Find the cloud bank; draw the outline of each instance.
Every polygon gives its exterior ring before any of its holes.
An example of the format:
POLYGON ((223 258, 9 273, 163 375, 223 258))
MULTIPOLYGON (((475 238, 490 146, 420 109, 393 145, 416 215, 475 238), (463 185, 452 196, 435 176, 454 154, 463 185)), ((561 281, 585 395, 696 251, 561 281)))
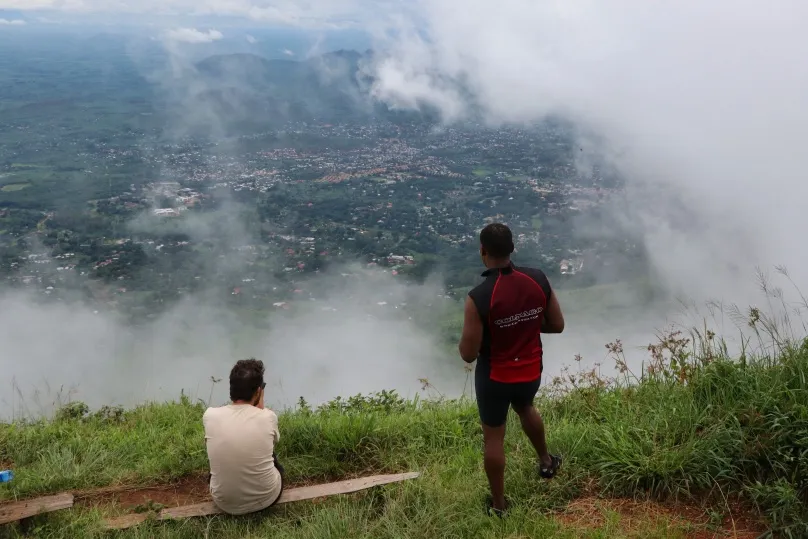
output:
POLYGON ((408 109, 428 103, 442 110, 447 121, 463 118, 474 104, 491 124, 534 121, 555 113, 575 120, 581 133, 582 152, 595 151, 609 158, 628 180, 636 225, 642 228, 658 271, 675 291, 695 297, 726 297, 742 302, 755 295, 754 267, 786 264, 797 282, 808 279, 808 256, 800 247, 801 231, 808 227, 808 216, 803 208, 808 189, 804 176, 808 166, 802 131, 808 120, 808 65, 802 56, 808 42, 802 21, 808 20, 808 3, 784 0, 774 10, 749 1, 679 2, 663 6, 639 0, 596 1, 470 0, 461 10, 453 0, 419 0, 412 5, 413 16, 402 16, 376 34, 390 53, 376 65, 375 97, 408 109))
POLYGON ((446 361, 445 352, 435 338, 393 307, 401 303, 424 301, 437 296, 438 288, 406 286, 388 275, 377 281, 356 268, 342 268, 357 275, 345 278, 337 271, 306 286, 305 294, 314 293, 317 301, 299 301, 291 314, 281 309, 248 325, 234 312, 201 295, 189 297, 149 323, 135 327, 110 312, 96 312, 78 303, 42 305, 24 294, 0 294, 0 340, 3 344, 0 370, 9 374, 0 397, 0 418, 48 414, 68 399, 80 400, 95 408, 105 405, 130 405, 153 399, 178 398, 181 393, 218 404, 228 401, 227 376, 235 360, 253 356, 265 361, 268 401, 274 408, 293 406, 301 395, 315 405, 335 397, 391 388, 412 397, 421 389, 419 377, 456 380, 439 388, 443 391, 458 391, 463 382, 461 364, 446 361), (213 385, 211 376, 222 381, 213 385), (381 299, 389 305, 378 306, 381 299))
POLYGON ((2 18, 0 18, 0 26, 23 26, 27 24, 26 21, 19 19, 15 19, 11 20, 2 18))
POLYGON ((220 40, 225 36, 217 30, 212 29, 205 32, 192 28, 176 28, 178 29, 169 30, 166 34, 167 39, 174 42, 194 44, 209 43, 220 40))

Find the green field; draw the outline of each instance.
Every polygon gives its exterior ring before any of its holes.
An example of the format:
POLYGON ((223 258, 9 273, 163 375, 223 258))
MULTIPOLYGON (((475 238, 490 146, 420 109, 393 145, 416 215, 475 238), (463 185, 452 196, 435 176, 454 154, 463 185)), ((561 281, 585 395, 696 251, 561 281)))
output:
POLYGON ((488 168, 481 167, 473 170, 473 172, 474 176, 479 177, 484 177, 492 175, 494 172, 492 169, 488 168))
MULTIPOLYGON (((513 507, 505 520, 487 517, 482 508, 487 489, 481 458, 481 436, 476 409, 469 399, 408 402, 388 392, 334 401, 314 411, 302 402, 297 410, 281 414, 278 455, 287 468, 289 484, 308 484, 377 473, 421 471, 421 479, 315 502, 298 502, 249 517, 209 517, 180 522, 149 522, 115 536, 134 537, 434 538, 455 537, 720 537, 721 530, 759 534, 769 529, 777 537, 804 537, 808 530, 808 341, 782 342, 778 356, 727 358, 720 340, 712 335, 686 343, 673 333, 654 345, 667 360, 649 360, 646 372, 608 378, 595 372, 571 372, 565 383, 548 381, 538 404, 545 417, 551 451, 563 453, 566 461, 559 476, 550 482, 537 478, 534 453, 513 416, 508 422, 506 489, 513 507)), ((0 424, 0 464, 15 468, 16 478, 0 488, 0 500, 21 499, 49 493, 114 485, 141 486, 197 477, 207 471, 201 416, 206 406, 183 397, 180 402, 147 404, 129 411, 107 409, 92 413, 77 402, 63 409, 54 420, 0 424)), ((96 496, 93 502, 33 519, 37 537, 101 537, 100 519, 123 511, 96 496)), ((4 537, 22 536, 18 526, 0 529, 4 537)), ((623 355, 618 348, 611 354, 619 368, 623 355)))
POLYGON ((11 192, 20 191, 30 186, 31 184, 27 182, 22 183, 12 183, 6 184, 0 187, 0 191, 7 192, 11 192))
POLYGON ((529 179, 529 176, 525 175, 518 175, 514 176, 509 176, 507 179, 512 182, 523 182, 529 179))
POLYGON ((17 170, 35 169, 42 168, 48 168, 44 165, 24 163, 12 163, 10 168, 17 170))

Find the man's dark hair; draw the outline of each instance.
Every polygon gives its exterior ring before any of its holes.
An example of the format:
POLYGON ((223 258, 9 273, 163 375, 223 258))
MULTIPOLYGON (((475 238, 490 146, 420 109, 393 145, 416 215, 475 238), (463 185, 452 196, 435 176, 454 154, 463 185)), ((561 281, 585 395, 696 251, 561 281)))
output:
POLYGON ((232 401, 251 401, 255 393, 263 384, 264 366, 262 361, 251 358, 237 361, 231 371, 229 379, 230 385, 230 397, 232 401))
POLYGON ((496 258, 507 258, 514 251, 514 247, 511 230, 506 225, 499 223, 493 223, 486 226, 480 233, 480 243, 489 256, 496 258))

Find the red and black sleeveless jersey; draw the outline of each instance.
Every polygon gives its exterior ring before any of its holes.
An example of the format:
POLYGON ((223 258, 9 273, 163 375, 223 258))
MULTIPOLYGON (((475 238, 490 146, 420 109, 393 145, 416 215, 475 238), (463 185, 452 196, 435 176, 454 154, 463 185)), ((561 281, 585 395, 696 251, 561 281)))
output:
POLYGON ((541 270, 511 265, 507 267, 488 270, 481 275, 486 279, 468 294, 474 302, 483 323, 483 337, 477 367, 490 370, 490 380, 507 383, 530 382, 538 379, 543 369, 542 360, 541 326, 552 289, 546 276, 541 270))

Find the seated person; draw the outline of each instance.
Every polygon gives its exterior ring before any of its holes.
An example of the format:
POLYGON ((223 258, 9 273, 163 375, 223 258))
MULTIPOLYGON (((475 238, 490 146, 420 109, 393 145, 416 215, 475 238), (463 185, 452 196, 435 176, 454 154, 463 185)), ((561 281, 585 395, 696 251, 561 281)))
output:
POLYGON ((280 497, 283 487, 283 469, 278 462, 274 450, 279 439, 278 420, 276 413, 264 407, 264 365, 258 359, 239 360, 231 371, 229 380, 231 404, 208 408, 203 416, 207 452, 210 464, 210 489, 215 505, 228 514, 239 515, 263 510, 273 505, 280 497))

